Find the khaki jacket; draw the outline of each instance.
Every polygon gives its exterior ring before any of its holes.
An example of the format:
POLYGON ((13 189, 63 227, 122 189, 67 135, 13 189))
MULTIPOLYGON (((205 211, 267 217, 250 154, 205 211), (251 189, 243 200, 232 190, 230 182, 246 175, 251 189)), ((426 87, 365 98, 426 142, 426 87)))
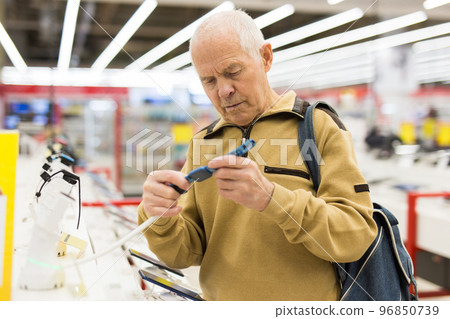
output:
MULTIPOLYGON (((316 195, 306 167, 300 154, 297 139, 297 128, 300 115, 294 107, 295 93, 291 91, 286 94, 252 126, 245 130, 221 120, 196 134, 190 144, 183 172, 187 173, 200 166, 207 164, 210 159, 228 152, 240 145, 243 137, 253 139, 258 143, 247 155, 257 163, 263 173, 275 186, 272 198, 267 208, 261 212, 254 211, 219 196, 214 177, 194 184, 190 190, 178 200, 183 209, 180 215, 170 218, 162 218, 144 233, 151 250, 167 265, 178 268, 201 265, 200 282, 204 298, 208 300, 338 300, 340 288, 331 262, 350 262, 360 258, 376 236, 376 225, 372 218, 372 205, 365 181, 357 165, 350 133, 339 127, 331 117, 322 111, 313 112, 318 149, 323 161, 320 167, 321 184, 316 195)), ((139 224, 148 218, 140 205, 139 210, 139 224)))

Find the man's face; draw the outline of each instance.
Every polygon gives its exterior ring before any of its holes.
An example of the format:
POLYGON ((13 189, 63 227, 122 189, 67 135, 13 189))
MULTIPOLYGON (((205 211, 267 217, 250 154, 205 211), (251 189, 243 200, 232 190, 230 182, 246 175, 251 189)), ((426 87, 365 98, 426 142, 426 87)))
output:
POLYGON ((264 112, 271 104, 271 91, 267 81, 266 72, 270 69, 271 59, 271 50, 270 45, 263 46, 262 52, 270 49, 269 60, 264 53, 256 60, 243 51, 237 37, 224 34, 219 34, 214 37, 202 38, 198 39, 192 49, 192 57, 205 92, 217 110, 222 116, 226 122, 242 126, 249 125, 256 117, 264 112))

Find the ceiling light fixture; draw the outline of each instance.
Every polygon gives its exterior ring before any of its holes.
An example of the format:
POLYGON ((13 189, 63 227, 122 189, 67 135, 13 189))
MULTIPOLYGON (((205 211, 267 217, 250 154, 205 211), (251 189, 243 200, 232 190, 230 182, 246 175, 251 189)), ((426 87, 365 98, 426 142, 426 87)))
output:
POLYGON ((319 74, 305 77, 294 83, 288 79, 282 79, 275 81, 271 81, 271 85, 276 88, 284 87, 288 87, 292 89, 305 88, 313 88, 315 89, 327 87, 335 87, 347 85, 353 85, 367 83, 371 81, 375 78, 375 68, 372 66, 363 66, 363 67, 347 70, 340 70, 326 74, 319 74))
POLYGON ((444 52, 443 53, 433 54, 424 54, 426 55, 421 54, 419 57, 419 55, 415 55, 414 58, 415 63, 420 64, 429 62, 442 60, 443 61, 450 61, 450 49, 448 50, 444 50, 444 52))
POLYGON ((305 68, 305 65, 310 68, 313 65, 318 65, 330 63, 335 63, 342 60, 358 57, 362 55, 369 55, 371 47, 371 41, 367 41, 360 44, 353 45, 347 46, 340 48, 329 50, 325 53, 321 52, 298 58, 289 60, 279 63, 274 64, 270 71, 269 75, 273 76, 281 74, 296 72, 305 68))
POLYGON ((229 11, 234 9, 234 4, 229 1, 225 1, 220 5, 189 25, 178 32, 154 48, 132 63, 125 68, 129 70, 143 70, 156 61, 179 46, 180 45, 190 39, 198 25, 205 19, 209 16, 218 12, 225 11, 229 11))
MULTIPOLYGON (((363 11, 357 8, 355 8, 333 16, 299 28, 279 35, 266 40, 266 41, 271 43, 273 49, 296 41, 309 36, 331 29, 338 26, 355 20, 363 16, 363 11)), ((289 8, 281 10, 285 5, 269 12, 262 16, 257 18, 254 20, 258 27, 263 28, 268 25, 265 21, 273 21, 273 23, 286 17, 289 15, 283 15, 289 12, 289 8)), ((186 52, 154 68, 157 69, 172 71, 191 63, 191 58, 189 52, 186 52)))
POLYGON ((373 45, 372 50, 380 50, 392 47, 411 43, 439 36, 450 33, 450 22, 432 26, 402 33, 395 35, 379 39, 373 41, 373 45))
POLYGON ((167 72, 175 71, 176 70, 182 67, 191 63, 191 56, 189 51, 186 52, 181 54, 151 69, 158 70, 163 70, 167 72))
POLYGON ((334 28, 361 18, 364 14, 362 10, 358 8, 354 8, 324 19, 290 31, 281 34, 268 39, 266 41, 271 43, 272 48, 278 48, 283 46, 303 39, 311 36, 334 28))
POLYGON ((418 23, 425 21, 427 17, 423 11, 419 11, 414 13, 402 16, 357 29, 349 31, 317 40, 280 51, 274 53, 274 63, 277 63, 318 52, 367 38, 372 37, 418 23))
POLYGON ((422 63, 415 66, 416 72, 416 73, 421 75, 426 74, 433 74, 438 72, 440 73, 444 72, 444 70, 450 71, 449 69, 450 67, 450 61, 448 60, 446 61, 433 61, 426 63, 422 63))
POLYGON ((67 0, 67 4, 65 14, 60 47, 58 62, 57 66, 61 70, 66 70, 69 68, 70 64, 76 25, 79 7, 80 5, 80 0, 67 0))
MULTIPOLYGON (((256 25, 261 29, 265 27, 283 19, 293 14, 295 10, 293 6, 289 4, 287 4, 270 11, 263 15, 259 17, 254 19, 256 25)), ((188 51, 157 66, 152 69, 159 70, 163 70, 169 72, 175 70, 191 63, 191 59, 190 52, 188 51)))
POLYGON ((413 49, 414 53, 418 54, 442 49, 450 47, 450 36, 445 36, 447 37, 443 37, 435 39, 424 41, 418 42, 413 45, 413 49))
POLYGON ((292 81, 303 81, 304 78, 307 82, 309 78, 322 74, 330 75, 334 72, 340 71, 344 72, 353 69, 359 69, 368 66, 372 66, 375 62, 375 58, 370 56, 360 56, 357 58, 354 57, 349 59, 344 59, 338 63, 323 63, 315 64, 313 69, 309 64, 303 64, 301 68, 296 69, 296 72, 280 73, 269 76, 269 80, 276 82, 279 80, 294 82, 292 81))
POLYGON ((344 1, 345 0, 327 0, 328 4, 330 5, 334 5, 344 1))
POLYGON ((27 67, 27 66, 19 52, 3 26, 1 22, 0 23, 0 42, 8 56, 11 61, 15 67, 15 68, 21 72, 22 72, 26 71, 27 67))
POLYGON ((291 15, 295 12, 295 8, 291 4, 287 4, 282 6, 268 12, 259 17, 254 19, 255 24, 256 24, 259 29, 262 29, 291 15))
POLYGON ((114 58, 144 22, 154 10, 158 3, 154 0, 145 0, 141 5, 127 22, 108 46, 101 54, 93 64, 91 68, 95 71, 99 72, 106 68, 114 58))
MULTIPOLYGON (((423 40, 430 38, 439 36, 450 33, 450 22, 441 24, 386 37, 336 49, 299 58, 276 64, 274 66, 270 76, 278 79, 285 84, 289 81, 294 81, 295 79, 288 75, 284 78, 276 75, 297 73, 300 77, 301 71, 314 65, 334 62, 353 57, 368 55, 378 51, 423 40)), ((302 81, 308 77, 302 77, 302 81)))
POLYGON ((423 4, 424 8, 428 10, 430 9, 434 9, 435 8, 443 5, 448 4, 450 3, 450 0, 425 0, 423 4))
POLYGON ((449 81, 450 77, 449 72, 450 72, 450 68, 448 65, 446 68, 442 68, 442 70, 440 71, 426 73, 418 74, 416 75, 416 79, 421 83, 427 83, 438 82, 449 81))

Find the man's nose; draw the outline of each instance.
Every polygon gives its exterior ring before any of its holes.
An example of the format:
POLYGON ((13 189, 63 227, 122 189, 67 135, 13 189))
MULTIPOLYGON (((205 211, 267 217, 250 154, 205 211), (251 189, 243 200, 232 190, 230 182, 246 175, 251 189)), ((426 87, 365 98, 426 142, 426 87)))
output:
POLYGON ((229 81, 225 79, 222 79, 218 81, 218 93, 220 98, 228 98, 232 96, 235 91, 235 89, 231 81, 229 81))

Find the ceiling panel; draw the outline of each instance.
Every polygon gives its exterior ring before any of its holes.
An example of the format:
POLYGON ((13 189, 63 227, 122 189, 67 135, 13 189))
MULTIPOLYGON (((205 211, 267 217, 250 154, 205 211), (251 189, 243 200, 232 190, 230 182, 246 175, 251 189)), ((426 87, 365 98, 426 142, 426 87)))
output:
MULTIPOLYGON (((16 45, 28 66, 39 66, 56 67, 58 58, 66 1, 60 0, 3 0, 0 9, 0 20, 16 45)), ((296 9, 295 14, 264 29, 263 32, 266 38, 291 30, 329 16, 357 6, 365 11, 365 16, 352 25, 352 29, 367 25, 378 21, 423 9, 421 0, 347 0, 338 5, 331 6, 324 0, 300 0, 292 1, 270 0, 247 0, 234 2, 236 6, 245 9, 252 17, 257 17, 270 10, 290 2, 296 9)), ((137 0, 91 0, 81 1, 72 55, 71 67, 90 67, 142 2, 137 0)), ((218 5, 222 1, 202 0, 160 0, 157 7, 124 48, 110 64, 108 68, 123 68, 168 38, 218 5)), ((413 27, 422 27, 450 21, 450 4, 427 12, 429 20, 413 27)), ((304 39, 305 42, 348 30, 350 23, 341 27, 304 39)), ((188 50, 188 44, 185 43, 156 62, 152 67, 188 50)), ((2 57, 3 65, 12 65, 7 57, 2 57)))

